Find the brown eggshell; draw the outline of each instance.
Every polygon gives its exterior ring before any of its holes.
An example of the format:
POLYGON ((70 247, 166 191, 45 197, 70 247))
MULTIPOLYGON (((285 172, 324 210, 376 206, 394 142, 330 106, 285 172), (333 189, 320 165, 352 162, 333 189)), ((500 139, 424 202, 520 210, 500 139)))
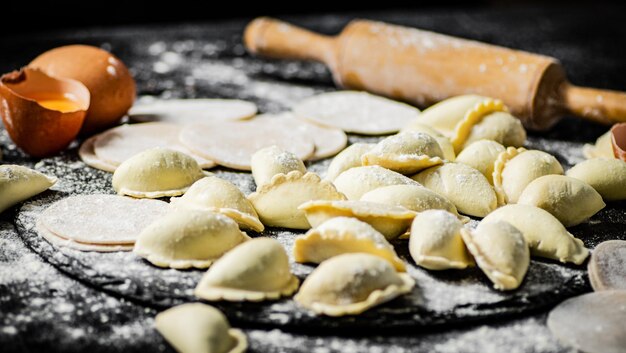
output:
POLYGON ((624 161, 626 161, 626 123, 620 123, 614 125, 611 129, 611 140, 613 152, 615 157, 624 161))
POLYGON ((90 100, 90 94, 87 88, 81 83, 74 80, 53 78, 38 70, 26 68, 6 74, 0 77, 0 112, 5 126, 11 138, 17 146, 30 155, 37 157, 43 157, 51 155, 67 147, 72 140, 77 136, 84 121, 90 100), (46 108, 30 97, 33 97, 40 93, 53 94, 60 96, 73 96, 78 110, 67 112, 63 112, 46 108))
POLYGON ((69 45, 50 50, 40 55, 29 64, 30 67, 37 68, 54 77, 69 78, 82 82, 89 90, 91 94, 91 105, 80 133, 89 134, 104 129, 116 124, 127 112, 135 101, 136 87, 135 82, 126 66, 117 57, 106 51, 96 47, 84 45, 69 45))

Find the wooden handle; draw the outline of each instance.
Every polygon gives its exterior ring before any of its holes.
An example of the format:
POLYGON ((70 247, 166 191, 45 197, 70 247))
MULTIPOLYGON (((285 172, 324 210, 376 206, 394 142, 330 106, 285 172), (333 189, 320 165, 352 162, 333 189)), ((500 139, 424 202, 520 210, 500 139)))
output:
POLYGON ((565 83, 562 88, 562 91, 565 108, 572 113, 585 119, 605 124, 611 124, 619 122, 626 122, 626 93, 617 91, 580 87, 565 83))

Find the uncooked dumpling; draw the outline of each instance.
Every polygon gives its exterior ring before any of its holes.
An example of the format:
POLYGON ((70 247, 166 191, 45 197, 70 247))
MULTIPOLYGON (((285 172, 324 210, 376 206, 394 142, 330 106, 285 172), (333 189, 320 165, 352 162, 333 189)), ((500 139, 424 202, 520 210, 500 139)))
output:
POLYGON ((306 168, 303 162, 294 154, 288 151, 283 150, 277 146, 271 146, 259 150, 252 155, 251 160, 251 168, 253 177, 258 189, 262 186, 270 182, 273 176, 279 174, 286 174, 292 171, 298 171, 303 174, 306 173, 306 168))
POLYGON ((294 298, 298 304, 316 313, 331 316, 357 315, 375 306, 391 300, 403 294, 410 293, 416 282, 406 273, 397 273, 389 262, 376 256, 362 253, 352 253, 333 257, 323 262, 307 277, 298 293, 294 298))
POLYGON ((399 258, 394 249, 388 242, 385 237, 369 225, 354 218, 344 217, 337 217, 328 220, 305 234, 296 238, 293 251, 296 262, 305 263, 320 263, 331 257, 346 253, 368 253, 385 259, 399 271, 405 271, 406 267, 403 261, 399 258))
POLYGON ((549 212, 567 227, 578 225, 592 216, 605 207, 605 205, 600 194, 588 184, 577 179, 561 175, 547 175, 538 178, 531 182, 524 190, 518 199, 518 203, 535 206, 543 209, 549 212))
POLYGON ((247 235, 239 230, 237 223, 230 218, 221 214, 203 211, 184 210, 171 212, 147 226, 140 234, 135 244, 134 252, 156 266, 183 269, 192 267, 199 268, 206 268, 225 253, 239 244, 249 239, 247 235))
POLYGON ((528 269, 530 260, 530 254, 528 246, 522 233, 508 222, 499 221, 488 223, 480 223, 474 231, 463 229, 461 233, 464 241, 479 267, 487 276, 498 290, 513 290, 520 286, 528 269))
POLYGON ((452 144, 449 138, 432 128, 419 122, 419 118, 411 122, 402 129, 401 132, 409 131, 413 131, 420 132, 427 134, 434 138, 438 143, 443 153, 444 159, 450 161, 454 161, 456 155, 452 144))
POLYGON ((158 314, 155 319, 155 325, 160 334, 180 353, 243 353, 247 348, 247 340, 245 334, 240 330, 231 328, 227 319, 220 311, 213 307, 202 303, 188 303, 171 308, 158 314))
POLYGON ((566 175, 583 181, 590 185, 606 200, 611 201, 622 200, 626 199, 626 162, 618 159, 598 158, 594 158, 582 162, 569 169, 566 175))
POLYGON ((286 174, 279 174, 274 176, 268 184, 263 185, 255 192, 249 195, 248 198, 256 210, 262 223, 267 226, 291 228, 296 229, 307 229, 311 227, 303 211, 297 208, 304 203, 313 200, 346 200, 345 196, 337 190, 331 182, 321 180, 315 173, 308 173, 304 174, 299 171, 293 171, 286 174))
POLYGON ((461 230, 463 226, 456 216, 444 210, 427 210, 417 215, 412 224, 409 243, 409 249, 411 256, 416 263, 418 265, 431 270, 462 269, 473 265, 473 260, 466 248, 461 237, 461 230))
POLYGON ((257 232, 264 231, 264 226, 260 221, 254 208, 250 202, 237 186, 228 181, 215 176, 208 176, 195 182, 182 197, 171 199, 171 204, 174 208, 193 209, 197 209, 221 213, 233 219, 243 228, 250 229, 257 232))
POLYGON ((362 166, 361 156, 375 146, 375 144, 363 143, 355 143, 346 148, 334 157, 328 168, 325 179, 328 180, 333 181, 343 172, 351 168, 362 166))
POLYGON ((202 122, 207 123, 219 121, 227 121, 248 119, 254 116, 257 112, 257 108, 254 103, 241 100, 231 99, 176 99, 160 100, 156 99, 150 100, 143 98, 138 101, 128 112, 129 118, 134 121, 147 122, 157 121, 178 124, 184 124, 202 122))
POLYGON ((362 167, 355 167, 347 170, 339 175, 333 182, 338 191, 342 192, 349 200, 359 200, 363 194, 380 187, 392 185, 415 185, 420 186, 417 182, 399 173, 377 166, 364 166, 362 167))
POLYGON ((364 166, 373 165, 377 165, 404 174, 413 174, 429 167, 443 163, 443 153, 437 141, 432 137, 424 133, 412 131, 407 131, 385 138, 362 156, 361 161, 364 166))
POLYGON ((457 157, 456 162, 465 164, 479 171, 488 179, 489 183, 493 185, 493 176, 494 164, 500 154, 506 150, 504 146, 497 142, 490 140, 481 140, 475 142, 463 149, 457 157))
POLYGON ((524 145, 527 135, 521 121, 507 112, 495 112, 485 116, 480 122, 473 126, 463 145, 463 149, 475 142, 481 140, 491 140, 499 143, 505 146, 520 147, 524 145))
POLYGON ((497 206, 497 197, 492 187, 484 176, 477 170, 464 164, 458 163, 446 163, 446 164, 429 168, 412 177, 412 178, 426 187, 450 200, 456 207, 459 212, 470 216, 483 217, 493 211, 497 206))
POLYGON ((11 206, 28 199, 46 190, 56 183, 57 178, 48 176, 37 171, 18 165, 0 165, 0 214, 11 206))
POLYGON ((141 198, 157 198, 169 196, 177 196, 183 194, 193 183, 207 175, 193 158, 181 152, 163 148, 154 148, 142 152, 128 159, 117 168, 113 176, 112 183, 113 187, 118 194, 141 198))
POLYGON ((483 219, 482 223, 487 223, 499 221, 506 221, 522 232, 530 248, 532 255, 553 259, 563 262, 571 262, 577 264, 581 264, 588 257, 589 253, 581 240, 576 238, 566 230, 564 226, 553 216, 548 212, 542 209, 527 205, 515 204, 504 206, 496 210, 483 219))
POLYGON ((609 130, 598 138, 594 144, 585 144, 583 147, 583 154, 587 159, 598 158, 615 158, 611 142, 611 131, 609 130))
POLYGON ((594 249, 588 267, 588 272, 590 281, 592 286, 595 291, 613 290, 626 290, 626 241, 620 240, 610 240, 601 243, 594 249))
POLYGON ((214 263, 202 278, 195 290, 195 295, 202 299, 213 301, 221 300, 234 301, 260 301, 277 299, 282 296, 288 296, 295 292, 299 284, 299 280, 291 273, 288 257, 282 245, 272 238, 255 238, 236 247, 227 253, 214 263))

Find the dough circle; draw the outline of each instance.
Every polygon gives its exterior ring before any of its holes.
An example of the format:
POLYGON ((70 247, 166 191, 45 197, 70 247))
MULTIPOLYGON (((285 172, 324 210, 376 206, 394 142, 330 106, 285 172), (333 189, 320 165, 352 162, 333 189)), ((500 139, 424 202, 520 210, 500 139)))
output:
POLYGON ((179 124, 183 124, 205 122, 228 121, 248 119, 254 116, 257 112, 257 108, 254 103, 241 100, 231 99, 186 99, 156 100, 140 99, 138 103, 129 110, 129 116, 132 121, 143 122, 163 122, 179 124))
POLYGON ((609 240, 599 244, 594 250, 588 265, 588 272, 591 285, 595 291, 612 290, 626 290, 626 241, 622 240, 609 240))

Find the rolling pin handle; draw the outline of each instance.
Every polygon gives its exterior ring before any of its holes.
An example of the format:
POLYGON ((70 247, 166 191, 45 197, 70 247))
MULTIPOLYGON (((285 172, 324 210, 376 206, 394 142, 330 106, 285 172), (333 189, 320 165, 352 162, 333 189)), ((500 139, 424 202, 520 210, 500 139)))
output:
POLYGON ((562 95, 566 109, 576 115, 592 121, 604 124, 612 124, 620 122, 626 122, 626 92, 580 87, 565 82, 562 87, 562 95))

